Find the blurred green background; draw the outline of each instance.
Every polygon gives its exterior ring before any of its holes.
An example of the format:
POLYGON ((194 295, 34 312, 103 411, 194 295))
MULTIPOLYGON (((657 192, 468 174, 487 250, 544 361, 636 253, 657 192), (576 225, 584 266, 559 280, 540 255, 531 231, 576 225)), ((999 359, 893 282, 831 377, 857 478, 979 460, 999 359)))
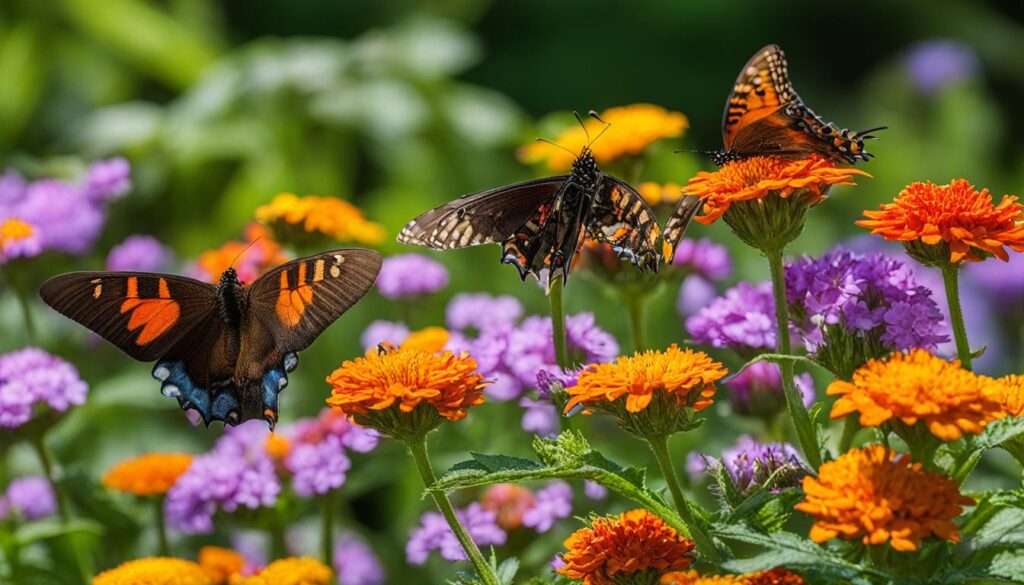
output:
MULTIPOLYGON (((412 251, 391 238, 410 217, 458 195, 543 173, 517 163, 515 148, 563 129, 567 116, 548 114, 648 101, 689 115, 691 128, 681 139, 656 144, 642 180, 682 182, 708 164, 701 155, 672 150, 719 148, 721 107, 741 65, 763 44, 779 43, 788 54, 792 82, 815 111, 847 128, 890 126, 870 148, 878 158, 862 167, 875 177, 854 189, 837 189, 829 202, 813 213, 793 252, 818 253, 861 231, 852 224, 863 209, 878 206, 911 180, 967 178, 1000 194, 1024 191, 1024 1, 799 2, 519 1, 131 0, 0 0, 0 167, 15 167, 30 176, 60 174, 80 162, 118 154, 132 161, 135 189, 114 207, 99 246, 84 258, 51 257, 33 264, 33 285, 62 270, 101 268, 108 248, 132 233, 149 233, 169 244, 183 262, 238 235, 256 207, 283 191, 339 196, 354 202, 390 232, 382 252, 412 251), (955 40, 967 63, 953 81, 930 89, 915 81, 908 57, 922 41, 955 40)), ((198 451, 220 432, 191 429, 170 400, 160 397, 147 369, 105 345, 85 345, 87 335, 37 306, 42 345, 74 361, 93 388, 87 405, 73 411, 54 437, 55 447, 72 472, 94 479, 114 462, 149 449, 198 451)), ((357 461, 347 490, 357 516, 397 574, 404 572, 400 545, 422 508, 417 481, 393 444, 357 461)), ((322 377, 358 351, 357 335, 371 319, 399 319, 399 307, 372 293, 309 349, 281 405, 285 420, 315 413, 328 393, 322 377)), ((516 294, 532 313, 545 311, 544 293, 498 263, 497 247, 435 255, 451 269, 451 285, 413 311, 411 327, 443 324, 443 304, 456 292, 481 290, 516 294)), ((478 415, 445 431, 437 461, 441 469, 462 458, 467 444, 480 451, 525 449, 515 405, 486 405, 478 415), (480 421, 487 419, 509 425, 509 433, 490 433, 480 421)), ((599 324, 626 344, 625 312, 582 277, 567 288, 568 311, 594 310, 599 324)), ((652 309, 650 346, 661 347, 686 337, 672 291, 662 292, 652 309)), ((733 251, 737 279, 767 279, 765 262, 731 238, 723 226, 694 226, 692 237, 710 236, 733 251)), ((718 420, 684 439, 708 451, 733 440, 743 422, 718 420)), ((0 351, 25 345, 16 304, 7 294, 0 303, 0 351)), ((610 451, 628 462, 646 454, 630 441, 610 441, 610 451)), ((126 518, 111 542, 134 543, 140 526, 126 518)), ((609 423, 590 421, 600 435, 614 433, 609 423)))

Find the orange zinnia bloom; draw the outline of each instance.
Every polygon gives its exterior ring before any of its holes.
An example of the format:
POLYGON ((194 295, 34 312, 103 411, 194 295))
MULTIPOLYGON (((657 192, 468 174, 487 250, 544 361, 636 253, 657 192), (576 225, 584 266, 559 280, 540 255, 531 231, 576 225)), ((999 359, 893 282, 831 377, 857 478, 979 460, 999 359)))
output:
POLYGON ((287 558, 273 562, 257 574, 249 577, 243 577, 237 574, 232 576, 229 581, 229 585, 329 585, 333 582, 334 576, 332 570, 322 562, 311 558, 287 558))
POLYGON ((889 544, 900 552, 917 550, 921 540, 933 535, 953 542, 959 542, 958 529, 952 520, 961 514, 963 506, 973 505, 974 500, 960 494, 956 483, 944 475, 922 470, 921 465, 912 463, 907 455, 900 455, 879 444, 848 452, 836 460, 822 465, 817 478, 806 476, 803 481, 805 499, 794 508, 816 518, 810 532, 810 539, 820 543, 832 538, 857 539, 868 545, 889 544))
POLYGON ((455 355, 448 351, 437 353, 402 348, 398 350, 387 350, 345 362, 328 377, 327 381, 333 386, 332 396, 326 400, 329 405, 338 407, 361 423, 365 422, 361 416, 373 411, 382 411, 395 406, 401 413, 409 413, 422 404, 427 404, 447 420, 458 420, 467 416, 466 408, 484 403, 483 389, 486 385, 482 375, 477 372, 477 363, 467 354, 455 355))
POLYGON ((114 568, 100 573, 93 578, 91 585, 216 585, 217 581, 208 575, 199 564, 181 559, 157 557, 128 561, 114 568))
POLYGON ((166 493, 189 467, 193 458, 189 455, 176 453, 152 453, 121 462, 112 468, 103 476, 101 481, 104 486, 124 492, 142 496, 161 495, 166 493))
POLYGON ((684 114, 667 110, 659 106, 641 103, 607 109, 599 115, 609 125, 605 131, 606 125, 589 118, 585 120, 587 131, 577 124, 562 132, 554 141, 568 151, 544 142, 535 142, 521 148, 518 153, 520 160, 529 163, 545 162, 552 171, 564 171, 569 169, 575 157, 588 142, 588 132, 591 139, 604 130, 602 137, 591 145, 592 154, 599 163, 607 163, 627 155, 637 155, 659 139, 681 136, 688 127, 688 119, 684 114))
POLYGON ((958 359, 950 362, 934 356, 925 350, 917 349, 907 353, 897 352, 883 360, 873 359, 856 370, 851 381, 836 380, 829 385, 827 394, 840 396, 832 408, 831 418, 838 419, 854 412, 860 413, 859 423, 863 426, 878 426, 889 420, 898 419, 911 426, 921 420, 935 436, 944 441, 958 440, 964 433, 978 434, 992 421, 1003 417, 1002 402, 1005 394, 1004 385, 997 380, 976 374, 961 368, 958 359))
POLYGON ((402 349, 416 350, 425 352, 434 353, 442 351, 447 344, 450 338, 450 333, 445 328, 437 326, 431 326, 417 331, 411 332, 401 344, 402 349))
POLYGON ((668 205, 675 206, 682 196, 682 188, 679 184, 672 182, 662 184, 654 182, 643 182, 636 185, 636 190, 651 207, 663 204, 668 205))
POLYGON ((1011 375, 1000 379, 1004 387, 1004 393, 1003 405, 1004 411, 1007 415, 1017 417, 1024 416, 1024 375, 1011 375))
POLYGON ((804 581, 802 577, 783 568, 776 568, 770 570, 738 575, 700 575, 695 571, 675 572, 664 575, 658 585, 803 585, 804 581))
POLYGON ((231 241, 216 249, 205 251, 199 255, 196 264, 207 281, 217 283, 224 271, 233 266, 237 270, 239 279, 246 283, 251 283, 262 274, 288 260, 268 229, 258 223, 250 223, 245 230, 245 241, 231 241))
POLYGON ((582 371, 575 386, 565 389, 572 396, 564 410, 569 413, 577 404, 591 405, 614 402, 625 396, 625 409, 631 413, 639 412, 649 405, 658 391, 668 393, 680 406, 689 406, 698 411, 710 405, 716 389, 715 382, 727 374, 727 369, 703 352, 680 348, 674 344, 665 351, 650 351, 617 358, 616 362, 609 364, 593 364, 582 371))
POLYGON ((245 568, 246 560, 242 555, 230 549, 213 546, 205 546, 200 549, 197 562, 216 583, 226 583, 232 575, 241 575, 245 568))
POLYGON ((830 161, 814 155, 806 159, 791 160, 768 156, 755 156, 727 163, 715 172, 699 172, 682 190, 683 195, 700 197, 704 202, 704 214, 693 218, 700 223, 710 224, 726 213, 732 204, 744 201, 763 199, 774 192, 784 199, 797 194, 804 205, 813 206, 825 200, 828 188, 834 185, 854 185, 852 178, 856 175, 871 177, 865 171, 847 167, 841 167, 830 161))
POLYGON ((565 565, 556 572, 573 579, 582 580, 585 585, 615 585, 617 576, 631 575, 642 572, 652 572, 655 576, 687 568, 694 561, 690 555, 696 545, 690 540, 680 535, 658 517, 642 509, 637 509, 615 516, 597 518, 592 521, 591 527, 578 530, 563 543, 568 550, 562 557, 565 565))
POLYGON ((986 252, 1008 262, 1008 255, 1004 246, 1019 252, 1024 251, 1024 208, 1018 201, 1016 196, 1005 195, 997 206, 987 188, 979 191, 965 179, 956 179, 945 185, 937 185, 930 182, 915 182, 904 188, 892 203, 883 204, 880 210, 863 212, 868 219, 855 222, 859 226, 871 229, 871 233, 882 235, 885 239, 910 243, 918 241, 929 246, 944 244, 949 247, 949 262, 980 261, 986 252))
POLYGON ((278 232, 304 236, 297 239, 304 240, 311 236, 322 236, 341 242, 355 242, 370 245, 381 244, 385 238, 385 231, 381 225, 368 220, 357 207, 346 201, 335 197, 311 195, 300 197, 290 193, 280 193, 269 204, 258 207, 254 215, 259 222, 278 228, 278 232))

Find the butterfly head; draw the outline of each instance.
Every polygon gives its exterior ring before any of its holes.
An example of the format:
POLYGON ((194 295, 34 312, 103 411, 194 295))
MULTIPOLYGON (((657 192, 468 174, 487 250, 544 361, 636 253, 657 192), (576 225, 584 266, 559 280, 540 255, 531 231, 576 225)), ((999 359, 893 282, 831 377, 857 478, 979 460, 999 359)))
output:
POLYGON ((220 284, 223 286, 239 285, 240 283, 237 272, 233 267, 228 267, 222 274, 220 280, 220 284))
POLYGON ((598 173, 598 167, 592 152, 589 147, 584 147, 580 154, 573 162, 570 176, 572 181, 585 187, 593 186, 597 183, 598 173))

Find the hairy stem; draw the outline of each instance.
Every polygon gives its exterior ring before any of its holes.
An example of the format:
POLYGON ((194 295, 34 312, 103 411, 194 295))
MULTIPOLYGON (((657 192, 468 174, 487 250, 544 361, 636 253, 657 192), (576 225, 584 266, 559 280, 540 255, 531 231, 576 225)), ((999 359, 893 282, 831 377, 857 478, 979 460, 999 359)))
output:
POLYGON ((959 359, 962 367, 968 370, 972 370, 972 358, 963 316, 960 299, 958 278, 959 266, 955 264, 950 264, 942 268, 942 273, 949 310, 949 314, 959 359))
POLYGON ((555 354, 558 366, 564 371, 571 369, 568 353, 563 302, 563 279, 557 275, 550 284, 549 296, 555 354))

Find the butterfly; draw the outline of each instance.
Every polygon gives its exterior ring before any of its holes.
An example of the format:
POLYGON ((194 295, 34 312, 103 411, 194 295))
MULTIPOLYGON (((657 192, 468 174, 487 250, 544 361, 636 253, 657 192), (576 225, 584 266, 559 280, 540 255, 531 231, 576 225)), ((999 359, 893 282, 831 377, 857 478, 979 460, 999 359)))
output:
MULTIPOLYGON (((575 158, 569 174, 527 181, 466 195, 416 217, 405 226, 397 238, 399 242, 439 249, 451 249, 493 243, 502 245, 502 262, 514 265, 524 281, 531 273, 546 285, 550 283, 550 276, 560 270, 563 281, 567 279, 573 258, 586 238, 610 245, 620 257, 633 263, 643 270, 658 270, 660 229, 653 212, 637 191, 626 183, 600 171, 590 147, 600 134, 591 139, 588 133, 588 143, 575 158)), ((596 113, 590 112, 591 116, 600 121, 596 113)), ((587 130, 578 114, 577 119, 587 130)))
POLYGON ((375 281, 383 260, 375 251, 360 249, 339 249, 287 262, 257 278, 250 286, 240 282, 234 268, 228 267, 217 286, 189 278, 167 274, 126 272, 77 272, 58 275, 45 282, 39 291, 43 300, 58 312, 92 330, 137 360, 156 362, 152 372, 165 396, 176 398, 184 411, 196 410, 207 425, 216 420, 234 426, 247 420, 263 418, 272 430, 278 419, 278 394, 288 385, 288 374, 298 366, 297 353, 308 347, 324 330, 365 295, 375 281))

